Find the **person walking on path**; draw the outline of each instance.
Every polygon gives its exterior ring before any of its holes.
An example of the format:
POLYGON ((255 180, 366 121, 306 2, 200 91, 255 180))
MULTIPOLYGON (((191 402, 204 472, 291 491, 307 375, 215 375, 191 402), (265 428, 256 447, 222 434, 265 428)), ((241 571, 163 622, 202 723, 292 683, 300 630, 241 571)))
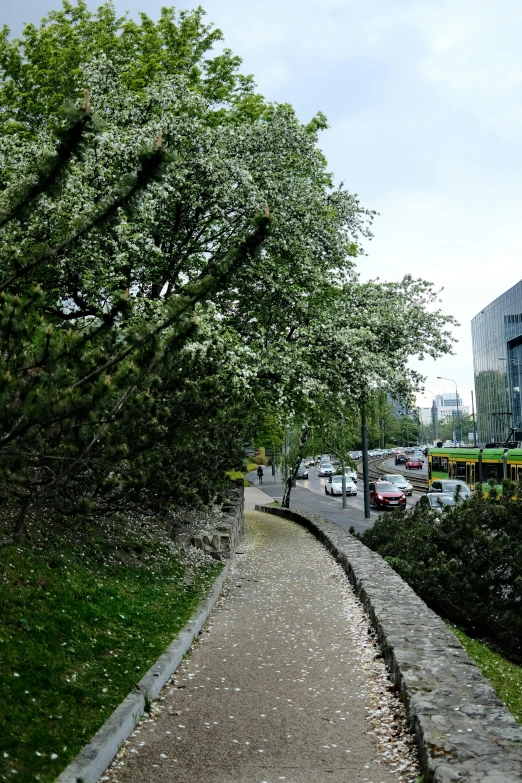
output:
POLYGON ((232 564, 226 588, 193 650, 126 744, 103 779, 116 783, 327 783, 413 783, 420 774, 414 754, 413 742, 405 727, 403 706, 393 692, 382 658, 377 654, 366 616, 340 567, 312 535, 290 521, 257 512, 246 513, 245 538, 232 564))
POLYGON ((260 486, 263 482, 263 477, 264 471, 262 465, 260 464, 257 469, 257 473, 259 484, 260 486))

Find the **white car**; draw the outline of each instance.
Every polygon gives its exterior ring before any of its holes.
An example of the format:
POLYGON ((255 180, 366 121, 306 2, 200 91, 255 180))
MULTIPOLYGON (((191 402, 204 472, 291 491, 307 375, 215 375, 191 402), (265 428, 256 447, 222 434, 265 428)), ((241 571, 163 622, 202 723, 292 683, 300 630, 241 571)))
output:
MULTIPOLYGON (((328 482, 325 487, 325 493, 333 496, 336 495, 342 495, 342 476, 337 476, 337 475, 329 478, 328 482)), ((346 495, 357 495, 357 484, 351 479, 345 476, 346 486, 346 495)))
POLYGON ((405 495, 411 496, 413 491, 413 487, 412 486, 404 475, 396 474, 389 474, 383 475, 379 478, 379 481, 386 481, 392 483, 398 487, 405 495))

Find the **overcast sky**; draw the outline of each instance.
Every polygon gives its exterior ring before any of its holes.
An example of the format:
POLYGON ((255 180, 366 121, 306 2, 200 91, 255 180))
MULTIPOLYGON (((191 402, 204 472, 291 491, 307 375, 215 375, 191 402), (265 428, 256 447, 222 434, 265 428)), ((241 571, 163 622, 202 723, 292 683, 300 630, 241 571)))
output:
MULTIPOLYGON (((516 0, 292 0, 201 0, 210 21, 223 30, 226 45, 243 58, 243 72, 254 74, 260 90, 268 100, 291 102, 304 122, 320 110, 327 115, 331 128, 322 134, 321 144, 335 178, 361 197, 362 204, 381 213, 374 224, 375 239, 367 246, 368 256, 358 261, 362 278, 400 279, 406 272, 429 279, 444 288, 441 307, 458 318, 456 356, 414 364, 428 377, 425 387, 435 393, 455 390, 452 383, 435 379, 439 375, 454 379, 467 404, 473 384, 470 320, 482 308, 521 278, 522 133, 522 4, 516 0)), ((23 22, 37 22, 49 9, 60 7, 60 0, 19 0, 1 5, 0 20, 19 35, 23 22)), ((115 0, 116 11, 136 15, 139 10, 156 19, 163 4, 160 0, 115 0)), ((190 8, 198 4, 178 0, 176 8, 190 8)))

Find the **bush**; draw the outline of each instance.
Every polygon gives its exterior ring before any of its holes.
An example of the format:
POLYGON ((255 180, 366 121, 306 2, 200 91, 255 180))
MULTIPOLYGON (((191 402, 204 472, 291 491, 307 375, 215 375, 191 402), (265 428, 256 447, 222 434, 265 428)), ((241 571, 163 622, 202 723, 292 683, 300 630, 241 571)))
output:
POLYGON ((422 510, 417 506, 407 511, 395 511, 380 517, 372 528, 359 537, 365 544, 382 555, 386 560, 434 610, 462 627, 474 637, 485 639, 514 659, 519 659, 522 642, 522 499, 512 486, 505 486, 502 495, 496 496, 494 491, 485 499, 479 490, 467 501, 444 512, 422 510))

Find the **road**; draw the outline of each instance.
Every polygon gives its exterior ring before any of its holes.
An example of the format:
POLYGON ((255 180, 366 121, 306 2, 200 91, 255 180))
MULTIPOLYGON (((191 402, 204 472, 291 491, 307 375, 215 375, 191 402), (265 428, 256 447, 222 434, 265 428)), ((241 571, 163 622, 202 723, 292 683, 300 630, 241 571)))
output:
MULTIPOLYGON (((309 513, 321 516, 337 524, 344 529, 348 529, 353 526, 356 531, 361 533, 373 526, 375 520, 380 514, 389 512, 371 509, 371 516, 369 520, 364 518, 364 501, 362 489, 362 478, 358 478, 358 496, 347 497, 347 509, 342 509, 342 500, 340 496, 332 497, 324 492, 329 479, 317 476, 318 467, 309 468, 309 478, 305 480, 299 480, 296 487, 292 488, 291 499, 291 505, 309 513)), ((279 473, 274 479, 270 472, 271 468, 265 468, 265 475, 261 490, 276 500, 282 500, 284 488, 279 473)), ((412 496, 407 498, 407 506, 413 506, 423 493, 414 491, 412 496)), ((385 463, 390 474, 396 472, 393 457, 385 463)), ((258 481, 255 472, 251 472, 247 477, 253 485, 258 486, 258 481)), ((421 470, 413 473, 425 474, 426 466, 421 470)))

